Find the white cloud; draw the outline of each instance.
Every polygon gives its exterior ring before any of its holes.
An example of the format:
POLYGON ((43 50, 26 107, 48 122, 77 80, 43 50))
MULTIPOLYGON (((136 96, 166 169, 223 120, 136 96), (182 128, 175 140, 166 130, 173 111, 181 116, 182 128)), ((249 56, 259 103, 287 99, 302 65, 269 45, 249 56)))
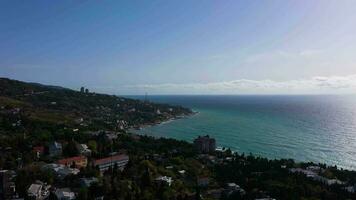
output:
POLYGON ((129 85, 117 87, 110 87, 120 93, 125 93, 129 94, 136 93, 140 94, 146 92, 157 94, 321 94, 356 93, 356 74, 352 75, 344 76, 331 76, 327 77, 321 76, 313 77, 309 79, 301 79, 284 81, 266 80, 256 80, 242 79, 229 81, 206 83, 199 83, 177 84, 170 83, 160 84, 149 84, 129 85))
POLYGON ((252 55, 246 58, 245 62, 250 64, 253 63, 262 62, 262 63, 275 61, 280 60, 289 60, 302 59, 306 59, 315 58, 321 55, 324 51, 320 49, 304 49, 306 50, 292 52, 279 50, 280 51, 274 51, 268 52, 252 55))

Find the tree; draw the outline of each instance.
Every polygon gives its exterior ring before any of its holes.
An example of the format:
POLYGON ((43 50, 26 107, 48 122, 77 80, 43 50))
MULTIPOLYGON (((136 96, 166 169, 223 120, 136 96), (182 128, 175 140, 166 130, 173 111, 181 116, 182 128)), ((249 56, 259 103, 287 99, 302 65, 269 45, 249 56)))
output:
POLYGON ((146 168, 142 176, 141 177, 141 188, 146 188, 150 186, 151 186, 151 184, 153 181, 153 179, 149 171, 149 168, 146 168))
POLYGON ((78 194, 78 195, 77 199, 80 200, 87 200, 88 198, 88 189, 86 188, 81 188, 78 194))
POLYGON ((80 153, 79 152, 76 145, 77 145, 75 141, 71 141, 66 145, 65 146, 63 150, 63 153, 64 155, 69 157, 76 156, 80 153))
POLYGON ((95 140, 92 140, 88 141, 88 147, 92 152, 96 154, 97 152, 97 142, 95 140))

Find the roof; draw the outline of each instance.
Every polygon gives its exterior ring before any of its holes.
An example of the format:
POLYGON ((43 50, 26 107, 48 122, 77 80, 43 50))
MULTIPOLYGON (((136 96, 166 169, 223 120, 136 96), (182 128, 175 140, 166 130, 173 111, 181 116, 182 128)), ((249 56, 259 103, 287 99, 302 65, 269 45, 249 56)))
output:
POLYGON ((227 185, 230 187, 236 187, 238 185, 235 183, 228 183, 227 185))
POLYGON ((79 144, 80 147, 84 149, 88 149, 88 148, 87 144, 79 144))
POLYGON ((39 152, 44 152, 44 146, 37 146, 33 147, 33 150, 39 152))
POLYGON ((55 142, 50 145, 50 147, 60 149, 62 148, 62 144, 58 142, 55 141, 55 142))
POLYGON ((88 159, 84 156, 75 156, 77 157, 73 157, 62 159, 57 161, 57 163, 65 165, 69 163, 81 161, 88 159))
POLYGON ((28 190, 28 193, 35 195, 37 195, 40 191, 42 189, 42 185, 40 184, 31 184, 28 190))
POLYGON ((115 162, 124 160, 128 160, 129 158, 129 156, 125 154, 119 154, 112 156, 96 160, 95 161, 95 165, 101 165, 106 164, 111 162, 115 162))
POLYGON ((171 177, 164 176, 160 176, 155 179, 157 181, 162 181, 168 183, 169 187, 173 181, 171 177))
POLYGON ((51 163, 49 164, 47 164, 42 167, 43 170, 52 170, 57 174, 63 176, 65 176, 71 174, 77 174, 81 171, 78 169, 71 168, 64 166, 66 165, 61 164, 57 164, 51 163))
POLYGON ((82 185, 88 187, 92 184, 98 182, 98 179, 94 177, 90 177, 92 178, 81 178, 80 181, 82 185))
POLYGON ((55 193, 56 193, 57 198, 75 199, 75 194, 68 188, 59 188, 61 189, 57 189, 55 193))

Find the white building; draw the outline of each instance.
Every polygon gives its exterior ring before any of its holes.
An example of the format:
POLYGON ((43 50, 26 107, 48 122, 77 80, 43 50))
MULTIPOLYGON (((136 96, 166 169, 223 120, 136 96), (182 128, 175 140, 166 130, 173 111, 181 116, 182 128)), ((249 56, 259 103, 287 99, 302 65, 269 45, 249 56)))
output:
POLYGON ((89 156, 91 155, 91 151, 86 144, 78 144, 77 147, 78 150, 81 155, 89 156))
POLYGON ((59 188, 61 189, 57 189, 55 193, 56 196, 58 200, 74 200, 75 198, 75 193, 73 192, 68 188, 59 188))
POLYGON ((173 181, 171 177, 164 176, 160 176, 156 178, 155 181, 158 182, 163 183, 167 183, 168 186, 172 186, 171 185, 173 181))
POLYGON ((42 189, 42 184, 31 184, 27 191, 28 197, 30 197, 30 198, 38 200, 38 199, 42 199, 41 193, 42 189))
POLYGON ((27 191, 27 194, 30 199, 40 200, 45 199, 50 195, 49 188, 52 186, 44 184, 40 181, 36 181, 35 183, 31 184, 27 191))

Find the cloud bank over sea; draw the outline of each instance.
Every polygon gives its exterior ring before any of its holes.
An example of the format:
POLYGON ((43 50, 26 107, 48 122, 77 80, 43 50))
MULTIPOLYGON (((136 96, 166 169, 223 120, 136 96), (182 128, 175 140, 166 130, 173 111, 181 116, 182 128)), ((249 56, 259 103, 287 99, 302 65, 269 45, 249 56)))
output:
POLYGON ((173 83, 153 84, 144 84, 102 87, 93 87, 96 89, 102 91, 109 91, 122 94, 138 94, 147 92, 153 94, 172 94, 172 90, 176 94, 351 94, 356 93, 356 74, 344 76, 317 76, 307 79, 300 79, 283 81, 269 80, 270 79, 260 80, 241 79, 235 80, 218 82, 204 83, 199 83, 177 84, 173 83))

